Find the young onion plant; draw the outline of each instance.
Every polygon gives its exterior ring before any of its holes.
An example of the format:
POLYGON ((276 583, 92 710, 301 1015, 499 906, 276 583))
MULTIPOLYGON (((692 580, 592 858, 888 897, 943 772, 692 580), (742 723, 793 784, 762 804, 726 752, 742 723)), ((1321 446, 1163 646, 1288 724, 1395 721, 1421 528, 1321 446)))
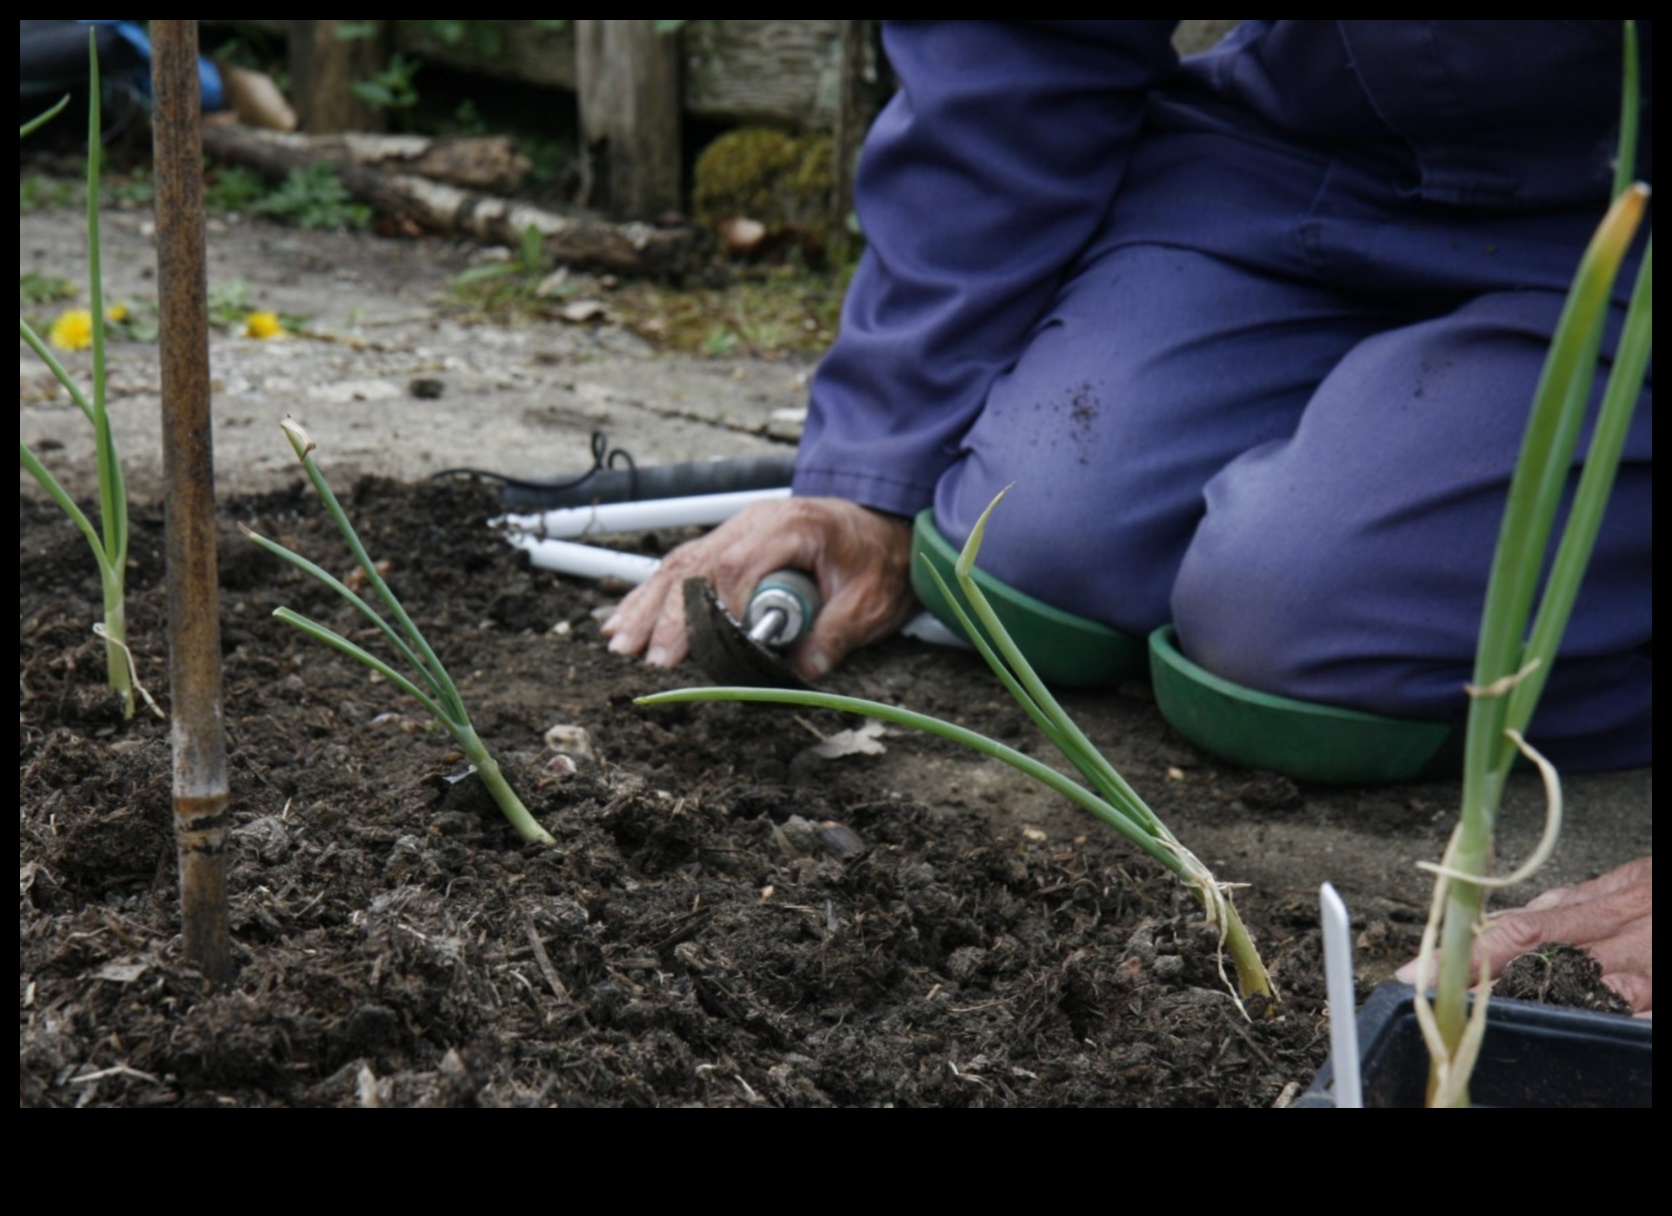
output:
POLYGON ((525 841, 549 845, 555 842, 526 809, 474 729, 458 689, 442 663, 378 571, 312 456, 316 444, 302 427, 288 419, 282 425, 293 450, 353 554, 363 574, 399 628, 392 624, 372 605, 318 565, 241 525, 244 535, 269 552, 290 563, 339 594, 369 620, 395 648, 417 679, 410 678, 388 663, 324 625, 282 606, 273 614, 312 637, 361 662, 421 702, 454 737, 508 821, 525 841))
MULTIPOLYGON (((1548 676, 1590 558, 1642 386, 1652 344, 1652 237, 1647 243, 1577 489, 1535 613, 1533 600, 1593 387, 1602 335, 1617 274, 1645 213, 1649 190, 1631 182, 1636 142, 1638 83, 1635 31, 1627 21, 1625 89, 1614 201, 1582 258, 1551 344, 1512 481, 1489 580, 1470 693, 1461 818, 1438 867, 1430 918, 1420 955, 1416 1010, 1432 1059, 1428 1101, 1436 1107, 1468 1104, 1468 1082, 1485 1030, 1488 985, 1482 985, 1468 1009, 1472 948, 1484 924, 1485 896, 1490 889, 1526 880, 1541 866, 1553 848, 1560 827, 1561 797, 1555 770, 1523 740, 1548 676), (1505 780, 1517 755, 1525 755, 1539 770, 1547 787, 1548 815, 1542 839, 1528 860, 1508 875, 1489 875, 1494 823, 1505 780), (1436 994, 1431 1007, 1426 997, 1436 939, 1439 943, 1436 994)), ((1490 960, 1482 960, 1481 973, 1490 974, 1490 960)))
MULTIPOLYGON (((20 465, 32 475, 86 537, 95 558, 103 591, 103 623, 95 628, 105 640, 108 682, 119 698, 124 718, 132 718, 136 704, 131 656, 126 644, 125 581, 129 531, 125 485, 106 407, 105 342, 106 322, 102 281, 99 211, 100 116, 98 64, 90 33, 90 77, 86 185, 92 368, 92 397, 91 401, 31 325, 20 316, 20 338, 35 352, 91 424, 94 432, 99 496, 100 526, 96 526, 26 443, 20 440, 20 465)), ((50 110, 20 126, 20 140, 59 113, 69 101, 67 97, 50 110)))
POLYGON ((979 623, 979 628, 933 566, 928 567, 970 638, 1009 693, 1086 780, 1084 785, 1034 758, 980 734, 936 718, 885 703, 813 691, 726 687, 682 689, 639 698, 638 705, 713 700, 806 705, 863 715, 926 731, 1003 761, 1058 792, 1110 826, 1176 876, 1200 898, 1209 924, 1218 928, 1223 956, 1229 954, 1236 976, 1234 991, 1246 1014, 1245 998, 1261 997, 1260 1007, 1269 1012, 1277 997, 1263 963, 1233 903, 1228 886, 1179 841, 1082 732, 1041 681, 1009 635, 972 576, 988 518, 1004 496, 1002 491, 979 519, 954 566, 957 583, 979 623))

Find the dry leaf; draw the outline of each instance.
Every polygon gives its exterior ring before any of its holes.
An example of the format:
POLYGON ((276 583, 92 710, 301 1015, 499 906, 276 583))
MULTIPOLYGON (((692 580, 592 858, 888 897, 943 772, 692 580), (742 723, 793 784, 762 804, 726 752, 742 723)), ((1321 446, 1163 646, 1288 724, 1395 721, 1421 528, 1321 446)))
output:
POLYGON ((566 321, 579 324, 609 320, 608 308, 601 302, 595 299, 583 299, 565 306, 560 312, 561 317, 566 321))
POLYGON ((887 751, 880 739, 887 729, 882 722, 873 719, 854 729, 844 730, 830 736, 820 743, 808 749, 811 754, 824 759, 834 759, 849 755, 878 755, 887 751))

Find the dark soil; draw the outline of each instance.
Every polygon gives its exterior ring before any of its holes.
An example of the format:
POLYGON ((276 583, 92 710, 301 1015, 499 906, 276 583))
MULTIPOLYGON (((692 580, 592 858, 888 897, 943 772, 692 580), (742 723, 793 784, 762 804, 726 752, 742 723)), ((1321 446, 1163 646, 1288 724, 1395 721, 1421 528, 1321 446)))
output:
POLYGON ((1610 1013, 1631 1014, 1630 1006, 1602 982, 1601 964, 1592 955, 1575 945, 1563 943, 1545 943, 1510 962, 1494 988, 1494 994, 1505 997, 1610 1013))
MULTIPOLYGON (((392 686, 270 617, 285 604, 373 644, 363 621, 327 592, 236 536, 240 519, 347 575, 350 558, 310 493, 299 489, 226 503, 221 555, 226 724, 233 779, 232 924, 239 977, 214 993, 180 959, 166 722, 120 723, 103 686, 103 647, 88 631, 99 593, 83 539, 49 503, 20 494, 20 1096, 25 1105, 1274 1105, 1307 1083, 1327 1053, 1315 905, 1306 888, 1243 891, 1240 902, 1284 997, 1276 1018, 1247 1021, 1223 988, 1198 905, 1142 855, 1067 808, 1020 819, 1000 786, 944 777, 950 744, 890 735, 888 757, 814 758, 808 746, 854 722, 830 714, 727 705, 637 709, 633 696, 698 681, 692 671, 653 672, 604 652, 595 620, 614 598, 598 587, 531 571, 474 523, 493 513, 490 492, 471 485, 364 480, 345 497, 370 549, 452 670, 486 739, 559 847, 525 846, 461 772, 457 750, 392 686), (584 726, 601 761, 543 743, 553 724, 584 726), (898 774, 916 763, 939 775, 913 783, 898 774)), ((1159 729, 1142 691, 1104 701, 1124 740, 1117 763, 1168 814, 1209 821, 1235 813, 1304 814, 1305 793, 1283 779, 1215 769, 1159 729)), ((838 690, 900 699, 1025 745, 1017 714, 974 661, 898 643, 856 657, 833 681, 838 690)), ((166 705, 160 509, 135 516, 128 615, 142 678, 166 705)), ((1415 946, 1417 917, 1396 912, 1365 927, 1360 952, 1393 965, 1415 946)), ((1390 813, 1389 832, 1415 830, 1390 813)))

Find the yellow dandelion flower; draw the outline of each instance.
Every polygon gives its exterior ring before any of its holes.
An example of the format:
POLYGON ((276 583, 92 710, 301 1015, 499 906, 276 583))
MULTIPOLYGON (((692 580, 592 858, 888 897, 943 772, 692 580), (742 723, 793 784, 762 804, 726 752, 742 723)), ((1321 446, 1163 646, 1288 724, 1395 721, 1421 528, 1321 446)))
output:
POLYGON ((125 301, 119 301, 107 307, 106 314, 107 321, 114 324, 119 324, 129 319, 129 308, 125 301))
POLYGON ((84 309, 71 309, 63 312, 56 318, 49 329, 48 338, 50 344, 60 350, 73 351, 87 349, 92 345, 93 319, 91 313, 84 309))
POLYGON ((246 316, 245 336, 257 339, 266 339, 283 336, 286 332, 278 316, 271 312, 252 312, 246 316))

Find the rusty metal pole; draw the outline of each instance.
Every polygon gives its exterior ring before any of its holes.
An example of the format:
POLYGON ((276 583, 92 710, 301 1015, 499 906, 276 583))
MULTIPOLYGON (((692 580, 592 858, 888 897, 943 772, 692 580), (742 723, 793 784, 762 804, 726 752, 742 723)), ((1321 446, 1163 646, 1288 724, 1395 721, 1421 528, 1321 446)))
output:
POLYGON ((155 20, 150 25, 153 59, 156 245, 158 269, 166 543, 173 748, 173 797, 179 866, 185 959, 216 986, 232 979, 225 868, 229 821, 229 786, 222 724, 219 607, 211 427, 197 21, 155 20))

